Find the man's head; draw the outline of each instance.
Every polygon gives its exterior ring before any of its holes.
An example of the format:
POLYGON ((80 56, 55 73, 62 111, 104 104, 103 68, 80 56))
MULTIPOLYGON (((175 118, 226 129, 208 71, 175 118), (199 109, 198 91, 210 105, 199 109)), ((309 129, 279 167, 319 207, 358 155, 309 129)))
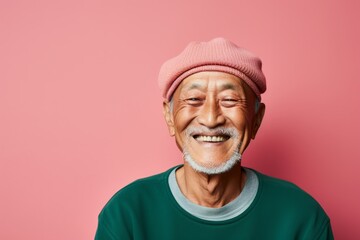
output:
POLYGON ((265 109, 264 104, 260 103, 260 94, 266 90, 265 78, 261 70, 261 61, 251 53, 235 45, 224 39, 215 39, 209 42, 201 43, 192 43, 177 57, 164 64, 160 73, 159 82, 163 89, 164 101, 164 116, 169 129, 170 135, 175 136, 177 145, 184 154, 184 158, 195 170, 209 174, 215 174, 224 172, 230 169, 238 162, 249 143, 255 136, 261 122, 265 109))

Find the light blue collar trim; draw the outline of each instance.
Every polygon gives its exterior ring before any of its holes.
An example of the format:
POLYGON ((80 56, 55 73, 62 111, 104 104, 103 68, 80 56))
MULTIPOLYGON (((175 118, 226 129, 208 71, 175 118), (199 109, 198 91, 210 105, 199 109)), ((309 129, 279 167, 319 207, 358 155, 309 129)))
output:
POLYGON ((179 187, 177 182, 175 173, 177 169, 176 167, 170 174, 168 180, 171 192, 173 196, 177 202, 184 210, 193 215, 201 219, 212 221, 222 221, 230 219, 240 215, 242 213, 249 207, 255 198, 258 190, 259 182, 258 178, 255 172, 247 168, 243 168, 246 174, 246 181, 242 191, 239 196, 229 203, 222 207, 218 208, 213 208, 201 206, 194 203, 190 201, 184 196, 179 187))

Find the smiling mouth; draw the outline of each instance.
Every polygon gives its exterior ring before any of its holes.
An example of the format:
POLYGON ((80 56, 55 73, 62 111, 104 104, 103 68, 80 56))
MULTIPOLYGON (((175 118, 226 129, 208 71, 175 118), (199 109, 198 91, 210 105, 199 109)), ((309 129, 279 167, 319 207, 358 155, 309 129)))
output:
POLYGON ((200 142, 211 142, 213 143, 224 142, 230 138, 230 136, 226 135, 216 135, 212 136, 204 135, 193 135, 194 139, 200 142))

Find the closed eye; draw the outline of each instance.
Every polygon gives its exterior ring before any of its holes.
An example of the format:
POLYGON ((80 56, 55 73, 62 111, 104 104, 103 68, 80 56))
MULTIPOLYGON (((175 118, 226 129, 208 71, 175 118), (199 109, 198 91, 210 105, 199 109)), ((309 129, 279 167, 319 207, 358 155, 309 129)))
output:
POLYGON ((190 105, 195 106, 199 106, 203 103, 203 99, 202 98, 198 98, 194 97, 195 98, 189 98, 185 99, 185 102, 190 105))
POLYGON ((242 101, 237 99, 231 98, 226 98, 221 100, 221 104, 225 107, 231 107, 235 106, 240 102, 242 101))

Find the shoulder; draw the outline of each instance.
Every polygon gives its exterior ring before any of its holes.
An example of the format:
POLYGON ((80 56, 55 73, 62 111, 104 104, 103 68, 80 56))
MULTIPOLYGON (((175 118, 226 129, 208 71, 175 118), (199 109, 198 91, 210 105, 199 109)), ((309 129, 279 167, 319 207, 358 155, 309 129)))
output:
POLYGON ((320 204, 308 193, 299 187, 295 184, 291 182, 277 178, 268 176, 258 172, 256 172, 259 179, 260 186, 260 194, 271 202, 276 205, 279 204, 283 204, 283 206, 289 206, 300 207, 304 210, 310 208, 308 210, 321 209, 320 204))
POLYGON ((128 207, 137 203, 144 200, 144 198, 148 198, 151 196, 163 193, 168 180, 168 176, 173 168, 172 168, 164 172, 151 176, 139 179, 129 184, 122 188, 113 195, 104 207, 103 211, 110 209, 128 207))
POLYGON ((285 221, 286 224, 293 226, 300 226, 304 229, 303 234, 311 232, 315 237, 319 233, 323 232, 326 226, 330 226, 330 220, 326 213, 318 202, 309 194, 293 183, 280 179, 264 175, 264 174, 255 171, 259 179, 259 191, 258 206, 262 211, 266 212, 271 216, 273 216, 273 221, 277 222, 276 217, 280 221, 285 221))
POLYGON ((172 169, 171 169, 159 174, 137 180, 124 187, 114 194, 101 211, 98 218, 98 227, 96 235, 96 239, 131 239, 133 224, 134 219, 140 220, 148 211, 143 211, 151 209, 155 206, 161 206, 161 200, 164 196, 168 176, 172 169))

